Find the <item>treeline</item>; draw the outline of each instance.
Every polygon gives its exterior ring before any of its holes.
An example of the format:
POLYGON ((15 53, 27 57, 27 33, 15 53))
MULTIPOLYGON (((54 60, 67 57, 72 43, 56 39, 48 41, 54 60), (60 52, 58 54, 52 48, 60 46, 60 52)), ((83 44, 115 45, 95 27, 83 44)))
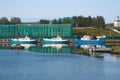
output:
MULTIPOLYGON (((101 16, 94 17, 88 16, 89 17, 79 16, 74 16, 72 17, 68 17, 56 19, 51 20, 43 19, 42 19, 37 22, 28 22, 30 24, 72 24, 74 28, 75 27, 89 27, 104 28, 105 26, 105 21, 103 17, 101 16)), ((27 22, 25 23, 26 22, 21 22, 21 19, 18 17, 12 17, 9 22, 8 18, 4 17, 3 17, 1 18, 0 19, 0 24, 24 24, 22 23, 26 24, 27 22)))
POLYGON ((91 27, 104 28, 105 26, 105 21, 103 17, 101 16, 93 17, 93 18, 90 16, 86 17, 80 16, 74 16, 72 17, 73 21, 73 26, 78 27, 91 27))
POLYGON ((74 16, 72 17, 68 17, 56 19, 50 20, 42 19, 38 22, 41 24, 73 24, 73 27, 90 27, 103 28, 101 29, 105 28, 105 21, 103 17, 101 16, 94 17, 88 16, 89 17, 78 16, 74 16))
POLYGON ((18 17, 11 17, 11 18, 10 22, 7 17, 4 17, 0 18, 0 24, 21 24, 21 19, 18 17))

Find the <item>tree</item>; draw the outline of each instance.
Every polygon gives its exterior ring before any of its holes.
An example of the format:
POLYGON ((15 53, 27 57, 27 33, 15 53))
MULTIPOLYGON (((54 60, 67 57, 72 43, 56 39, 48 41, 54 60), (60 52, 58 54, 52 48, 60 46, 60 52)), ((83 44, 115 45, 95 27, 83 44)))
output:
POLYGON ((79 16, 77 18, 77 22, 79 27, 82 26, 80 27, 84 27, 83 23, 84 24, 83 16, 79 16))
POLYGON ((49 20, 41 19, 39 23, 42 24, 49 24, 49 20))
POLYGON ((56 19, 54 19, 53 21, 52 19, 52 24, 57 24, 58 23, 56 19))
POLYGON ((21 19, 18 17, 12 17, 11 20, 11 24, 20 24, 21 23, 21 19))
POLYGON ((58 24, 62 24, 63 23, 61 18, 58 19, 58 24))
POLYGON ((95 27, 104 29, 105 27, 105 21, 103 17, 101 16, 97 16, 95 23, 95 27))
POLYGON ((64 18, 63 19, 63 23, 66 24, 70 24, 71 22, 70 18, 68 17, 64 18))
POLYGON ((78 25, 77 16, 73 16, 72 19, 72 23, 74 27, 78 27, 78 25))
POLYGON ((91 16, 88 16, 87 19, 87 24, 86 25, 90 27, 91 25, 92 27, 92 20, 91 16))
POLYGON ((8 18, 4 17, 3 16, 0 20, 0 24, 9 24, 8 18))

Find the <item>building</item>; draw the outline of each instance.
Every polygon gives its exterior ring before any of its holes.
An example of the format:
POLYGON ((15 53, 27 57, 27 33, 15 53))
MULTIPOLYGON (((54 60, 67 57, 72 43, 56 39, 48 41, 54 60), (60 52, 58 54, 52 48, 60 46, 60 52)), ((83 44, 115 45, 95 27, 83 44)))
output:
POLYGON ((120 27, 120 23, 119 16, 118 17, 117 15, 116 20, 114 20, 114 27, 120 27))
POLYGON ((27 35, 32 38, 37 38, 41 37, 39 38, 48 37, 54 37, 58 35, 62 36, 63 37, 71 37, 72 35, 72 24, 18 24, 14 25, 0 25, 0 38, 11 38, 16 36, 17 35, 20 37, 25 37, 25 35, 27 35))

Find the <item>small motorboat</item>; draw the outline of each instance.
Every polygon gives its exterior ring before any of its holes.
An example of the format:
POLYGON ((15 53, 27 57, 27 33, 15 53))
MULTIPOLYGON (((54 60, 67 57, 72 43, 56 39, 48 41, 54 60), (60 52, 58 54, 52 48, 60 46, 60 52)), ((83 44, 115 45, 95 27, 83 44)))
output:
POLYGON ((15 44, 11 46, 11 49, 24 49, 26 47, 19 45, 21 44, 15 44))

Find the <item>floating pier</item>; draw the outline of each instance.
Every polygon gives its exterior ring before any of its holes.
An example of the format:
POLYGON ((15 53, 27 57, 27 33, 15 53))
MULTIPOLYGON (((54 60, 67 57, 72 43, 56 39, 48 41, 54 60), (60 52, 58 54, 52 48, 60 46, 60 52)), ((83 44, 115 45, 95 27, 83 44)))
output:
POLYGON ((95 52, 111 52, 112 49, 110 48, 98 48, 93 50, 95 52))

